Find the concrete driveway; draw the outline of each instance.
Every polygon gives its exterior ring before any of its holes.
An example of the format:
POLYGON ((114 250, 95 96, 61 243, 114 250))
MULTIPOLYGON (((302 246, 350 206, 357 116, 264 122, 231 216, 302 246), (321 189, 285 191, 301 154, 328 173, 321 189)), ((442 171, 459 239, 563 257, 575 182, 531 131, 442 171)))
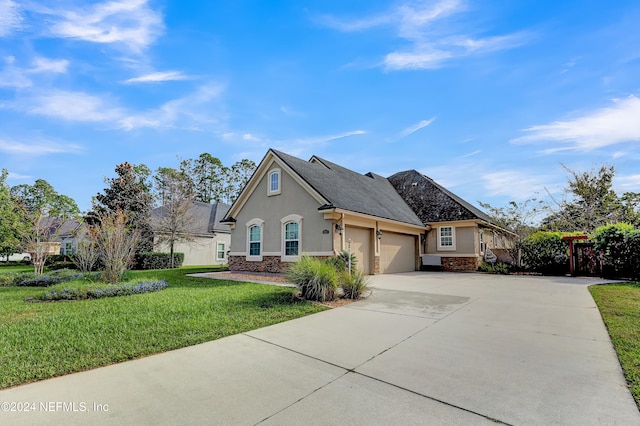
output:
POLYGON ((640 414, 626 386, 611 342, 586 285, 598 282, 590 279, 523 277, 443 273, 409 273, 372 277, 373 294, 366 300, 314 315, 219 340, 129 362, 0 391, 0 424, 289 424, 453 424, 582 425, 601 424, 640 425, 640 414), (6 407, 24 410, 28 406, 29 412, 7 412, 6 407))

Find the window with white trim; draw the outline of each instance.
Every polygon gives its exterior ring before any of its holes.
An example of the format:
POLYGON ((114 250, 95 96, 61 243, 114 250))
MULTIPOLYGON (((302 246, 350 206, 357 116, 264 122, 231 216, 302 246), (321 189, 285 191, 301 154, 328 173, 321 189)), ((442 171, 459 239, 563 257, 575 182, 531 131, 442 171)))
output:
POLYGON ((261 252, 261 227, 257 225, 254 225, 249 228, 249 256, 259 256, 261 252))
POLYGON ((217 254, 216 256, 217 260, 224 260, 225 256, 225 245, 223 242, 219 242, 218 244, 217 242, 217 254))
POLYGON ((452 226, 443 226, 438 228, 438 249, 443 250, 455 250, 455 228, 452 226))
POLYGON ((285 228, 284 237, 285 245, 284 256, 299 256, 299 224, 296 222, 290 222, 285 224, 285 228))
POLYGON ((302 239, 302 216, 295 214, 291 214, 281 219, 282 228, 281 261, 290 262, 299 260, 300 258, 302 247, 301 243, 302 239))
POLYGON ((277 195, 281 193, 281 169, 274 169, 268 174, 267 189, 267 193, 269 196, 273 195, 277 195))
POLYGON ((264 220, 257 218, 255 218, 246 223, 247 231, 246 240, 247 244, 246 255, 246 260, 251 261, 262 261, 263 250, 264 224, 264 220))

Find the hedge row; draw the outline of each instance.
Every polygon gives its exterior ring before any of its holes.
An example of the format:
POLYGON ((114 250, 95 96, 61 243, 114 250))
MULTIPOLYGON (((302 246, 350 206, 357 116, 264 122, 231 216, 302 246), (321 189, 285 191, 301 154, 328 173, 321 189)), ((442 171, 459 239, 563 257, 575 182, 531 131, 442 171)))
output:
MULTIPOLYGON (((169 253, 149 252, 137 254, 135 259, 136 269, 148 270, 149 269, 171 269, 171 254, 169 253)), ((184 260, 184 253, 173 253, 174 264, 173 268, 180 268, 184 260)))
POLYGON ((605 277, 640 279, 640 230, 634 228, 633 225, 625 223, 619 223, 598 227, 591 238, 594 243, 594 249, 602 253, 602 272, 605 277))

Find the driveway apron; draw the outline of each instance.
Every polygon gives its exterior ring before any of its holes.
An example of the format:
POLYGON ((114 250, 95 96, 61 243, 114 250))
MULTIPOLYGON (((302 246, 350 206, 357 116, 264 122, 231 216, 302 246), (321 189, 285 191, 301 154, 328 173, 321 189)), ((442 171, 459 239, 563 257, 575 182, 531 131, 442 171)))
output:
POLYGON ((603 424, 640 425, 640 414, 628 390, 608 335, 587 286, 599 282, 590 279, 495 276, 489 274, 417 273, 371 276, 372 295, 366 300, 284 323, 211 342, 119 364, 0 391, 0 424, 156 424, 275 424, 363 424, 523 424, 603 424))

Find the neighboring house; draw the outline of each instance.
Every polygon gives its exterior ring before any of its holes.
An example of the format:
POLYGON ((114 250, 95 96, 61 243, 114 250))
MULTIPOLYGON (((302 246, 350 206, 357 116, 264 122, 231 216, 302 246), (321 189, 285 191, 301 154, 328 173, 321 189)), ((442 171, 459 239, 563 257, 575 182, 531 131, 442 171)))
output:
POLYGON ((43 237, 50 240, 46 242, 47 246, 46 251, 48 255, 71 255, 76 253, 79 242, 84 238, 85 232, 85 227, 84 223, 75 219, 65 219, 46 217, 42 219, 39 225, 42 231, 43 237))
POLYGON ((490 217, 480 210, 414 169, 395 174, 387 179, 418 216, 427 229, 422 265, 426 267, 432 266, 441 267, 445 270, 476 270, 482 259, 490 257, 492 252, 501 262, 510 260, 507 250, 511 243, 511 233, 493 224, 490 217))
MULTIPOLYGON (((205 265, 226 264, 228 260, 228 253, 230 242, 230 226, 220 222, 228 212, 230 206, 223 203, 210 204, 199 202, 194 202, 186 214, 189 218, 189 233, 192 237, 190 241, 182 241, 174 244, 174 252, 184 253, 184 260, 183 265, 205 265)), ((152 225, 155 233, 159 233, 160 221, 165 212, 161 206, 152 210, 152 225)), ((170 248, 167 243, 159 244, 157 236, 154 240, 154 251, 169 252, 170 248)))
POLYGON ((385 177, 369 173, 364 176, 316 156, 307 161, 270 149, 243 191, 230 209, 224 221, 232 226, 229 266, 231 270, 281 272, 291 262, 297 261, 302 254, 321 257, 330 257, 344 249, 355 254, 358 268, 367 274, 412 271, 420 268, 420 235, 424 233, 424 226, 418 217, 401 198, 385 177))
POLYGON ((84 223, 74 219, 66 219, 57 228, 54 235, 54 241, 60 243, 59 254, 69 256, 74 254, 77 252, 79 243, 85 236, 85 225, 84 223))

